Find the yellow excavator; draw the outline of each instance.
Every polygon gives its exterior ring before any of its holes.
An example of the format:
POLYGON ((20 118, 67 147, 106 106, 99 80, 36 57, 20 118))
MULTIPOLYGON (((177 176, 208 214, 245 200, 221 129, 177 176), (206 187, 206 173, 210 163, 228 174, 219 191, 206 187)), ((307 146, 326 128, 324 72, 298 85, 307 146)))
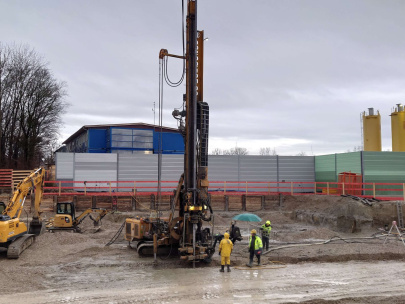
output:
POLYGON ((45 170, 43 168, 39 168, 25 178, 18 184, 14 193, 10 201, 6 206, 4 203, 0 204, 3 210, 0 215, 0 247, 7 249, 7 257, 16 259, 27 248, 34 242, 36 236, 40 235, 43 230, 42 220, 40 216, 40 207, 42 200, 45 170), (32 191, 36 195, 31 197, 31 206, 34 206, 34 212, 28 229, 26 224, 20 220, 26 198, 32 191))
POLYGON ((101 208, 90 208, 86 210, 78 216, 76 218, 75 206, 73 202, 57 202, 57 208, 56 215, 47 222, 46 228, 48 231, 61 230, 72 230, 76 232, 82 232, 79 226, 85 218, 89 217, 93 222, 95 227, 99 228, 101 223, 101 219, 108 214, 108 210, 101 208), (93 212, 98 214, 97 218, 92 217, 93 212))

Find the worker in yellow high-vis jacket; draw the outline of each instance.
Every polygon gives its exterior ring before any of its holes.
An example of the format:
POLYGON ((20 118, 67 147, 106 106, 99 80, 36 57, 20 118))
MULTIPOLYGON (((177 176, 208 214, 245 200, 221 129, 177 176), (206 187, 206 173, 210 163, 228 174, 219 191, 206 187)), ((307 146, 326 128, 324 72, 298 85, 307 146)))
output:
POLYGON ((263 247, 262 241, 260 237, 256 235, 257 231, 254 229, 252 230, 251 231, 251 235, 249 239, 249 263, 245 265, 249 266, 247 267, 252 267, 253 265, 253 260, 254 256, 256 256, 258 261, 258 266, 261 266, 260 257, 262 253, 263 247))
POLYGON ((230 272, 230 256, 233 249, 233 244, 231 240, 229 238, 229 233, 225 233, 224 235, 224 239, 221 240, 219 247, 219 253, 221 256, 221 267, 220 272, 224 272, 225 263, 227 266, 227 271, 230 272))
POLYGON ((271 222, 268 220, 266 223, 262 225, 260 229, 262 233, 262 240, 266 249, 267 252, 269 249, 269 242, 270 234, 272 229, 271 222))

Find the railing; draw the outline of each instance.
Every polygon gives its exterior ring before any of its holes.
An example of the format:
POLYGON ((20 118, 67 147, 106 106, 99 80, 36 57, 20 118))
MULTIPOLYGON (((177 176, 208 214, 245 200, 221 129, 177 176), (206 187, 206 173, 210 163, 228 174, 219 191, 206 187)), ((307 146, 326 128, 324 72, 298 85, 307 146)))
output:
POLYGON ((0 188, 3 189, 10 189, 12 188, 13 180, 13 170, 11 169, 0 169, 0 188))
MULTIPOLYGON (((310 194, 325 195, 337 195, 348 194, 361 197, 374 198, 385 200, 405 200, 405 183, 350 183, 328 182, 279 182, 257 181, 210 181, 209 192, 213 195, 226 195, 230 196, 235 195, 276 195, 280 194, 291 195, 306 195, 310 194)), ((44 195, 57 195, 61 196, 65 195, 92 196, 145 196, 153 194, 157 195, 158 181, 45 181, 44 195)), ((177 185, 178 181, 161 181, 162 195, 172 195, 177 185)))
POLYGON ((15 189, 18 184, 33 172, 35 172, 32 170, 12 170, 12 174, 13 184, 12 183, 13 189, 15 189))

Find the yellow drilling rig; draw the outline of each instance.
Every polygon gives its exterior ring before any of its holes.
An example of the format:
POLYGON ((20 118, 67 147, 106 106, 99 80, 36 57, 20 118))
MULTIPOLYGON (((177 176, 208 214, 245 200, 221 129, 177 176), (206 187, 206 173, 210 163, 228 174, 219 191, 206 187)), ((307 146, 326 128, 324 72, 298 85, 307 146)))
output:
MULTIPOLYGON (((213 215, 208 192, 209 183, 208 178, 208 139, 209 117, 209 106, 203 99, 203 69, 204 31, 197 31, 197 0, 187 0, 186 33, 186 46, 183 38, 183 55, 172 55, 165 48, 158 53, 162 69, 162 82, 163 86, 163 77, 170 86, 178 86, 181 82, 171 83, 166 74, 167 61, 169 57, 179 58, 183 61, 186 80, 186 92, 183 96, 183 107, 172 112, 173 117, 178 120, 180 132, 183 136, 185 145, 184 164, 184 172, 181 176, 174 196, 169 217, 164 219, 158 216, 143 218, 130 218, 126 219, 125 237, 128 242, 136 241, 138 253, 142 255, 147 255, 161 253, 172 253, 174 248, 179 254, 181 259, 194 262, 203 261, 209 262, 214 252, 213 239, 213 215), (179 211, 175 217, 176 207, 179 211)), ((161 150, 159 159, 161 164, 161 150)), ((160 184, 160 171, 159 173, 159 186, 160 184)), ((161 126, 161 114, 159 120, 161 126)), ((161 92, 159 97, 163 98, 161 92)))

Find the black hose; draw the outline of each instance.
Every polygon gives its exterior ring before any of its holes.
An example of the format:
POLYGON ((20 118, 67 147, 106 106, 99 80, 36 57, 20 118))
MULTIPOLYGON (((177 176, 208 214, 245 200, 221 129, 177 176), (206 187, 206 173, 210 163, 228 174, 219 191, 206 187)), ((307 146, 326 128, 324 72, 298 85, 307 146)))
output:
POLYGON ((105 246, 109 246, 115 242, 118 238, 122 231, 125 226, 126 222, 124 221, 122 225, 120 227, 117 232, 113 237, 105 246))

